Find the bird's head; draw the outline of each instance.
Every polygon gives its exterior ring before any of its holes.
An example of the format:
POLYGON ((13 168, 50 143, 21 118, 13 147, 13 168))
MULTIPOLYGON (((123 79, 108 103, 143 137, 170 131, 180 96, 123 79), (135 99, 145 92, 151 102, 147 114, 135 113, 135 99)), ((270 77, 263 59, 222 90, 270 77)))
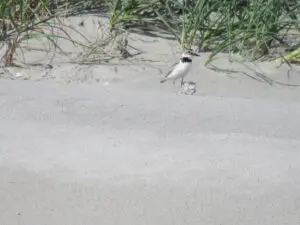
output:
POLYGON ((181 58, 189 58, 190 59, 194 56, 200 56, 200 55, 190 50, 185 51, 182 55, 181 58))
POLYGON ((192 58, 192 54, 191 54, 188 52, 184 52, 181 56, 181 58, 186 58, 191 59, 192 58))

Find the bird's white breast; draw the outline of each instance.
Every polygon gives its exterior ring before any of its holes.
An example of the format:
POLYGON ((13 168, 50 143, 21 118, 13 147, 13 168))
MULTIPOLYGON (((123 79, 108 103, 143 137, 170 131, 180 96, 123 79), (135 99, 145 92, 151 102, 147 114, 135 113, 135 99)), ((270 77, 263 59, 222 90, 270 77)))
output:
POLYGON ((177 78, 186 76, 189 72, 191 68, 192 63, 184 63, 180 62, 180 63, 176 65, 176 66, 172 72, 172 75, 169 77, 172 77, 176 79, 177 78))

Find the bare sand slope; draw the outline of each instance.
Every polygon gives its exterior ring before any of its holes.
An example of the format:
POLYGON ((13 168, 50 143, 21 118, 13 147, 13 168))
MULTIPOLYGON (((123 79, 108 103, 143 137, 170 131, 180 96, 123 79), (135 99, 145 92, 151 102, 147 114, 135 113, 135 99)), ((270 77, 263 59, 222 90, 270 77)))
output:
POLYGON ((300 212, 300 125, 299 121, 300 109, 299 101, 282 99, 254 97, 246 98, 214 96, 187 96, 171 94, 165 92, 129 90, 127 86, 81 85, 64 85, 47 82, 0 81, 0 224, 60 225, 65 224, 79 225, 86 224, 124 225, 143 224, 170 225, 182 224, 197 225, 230 225, 234 224, 245 225, 292 225, 299 224, 300 212))

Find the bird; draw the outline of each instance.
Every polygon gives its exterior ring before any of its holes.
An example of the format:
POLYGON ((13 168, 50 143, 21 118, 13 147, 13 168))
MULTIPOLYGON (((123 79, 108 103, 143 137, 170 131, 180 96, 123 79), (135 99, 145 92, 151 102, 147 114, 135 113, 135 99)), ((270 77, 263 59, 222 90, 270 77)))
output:
POLYGON ((173 81, 173 85, 175 88, 175 81, 181 78, 181 87, 182 87, 184 83, 184 79, 189 73, 191 69, 192 65, 192 55, 198 56, 200 56, 195 53, 192 53, 188 51, 182 54, 180 60, 174 64, 173 64, 171 69, 160 82, 161 83, 163 83, 169 80, 171 80, 173 81))

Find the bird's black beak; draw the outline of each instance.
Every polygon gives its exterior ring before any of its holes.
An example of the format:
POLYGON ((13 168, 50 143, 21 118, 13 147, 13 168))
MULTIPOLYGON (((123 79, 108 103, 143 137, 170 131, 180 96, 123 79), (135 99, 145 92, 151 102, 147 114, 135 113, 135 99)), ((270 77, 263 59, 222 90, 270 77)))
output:
POLYGON ((200 55, 194 52, 190 52, 191 55, 196 56, 200 56, 200 55))
POLYGON ((187 52, 188 53, 193 56, 200 56, 200 55, 193 51, 194 50, 188 49, 187 52))

